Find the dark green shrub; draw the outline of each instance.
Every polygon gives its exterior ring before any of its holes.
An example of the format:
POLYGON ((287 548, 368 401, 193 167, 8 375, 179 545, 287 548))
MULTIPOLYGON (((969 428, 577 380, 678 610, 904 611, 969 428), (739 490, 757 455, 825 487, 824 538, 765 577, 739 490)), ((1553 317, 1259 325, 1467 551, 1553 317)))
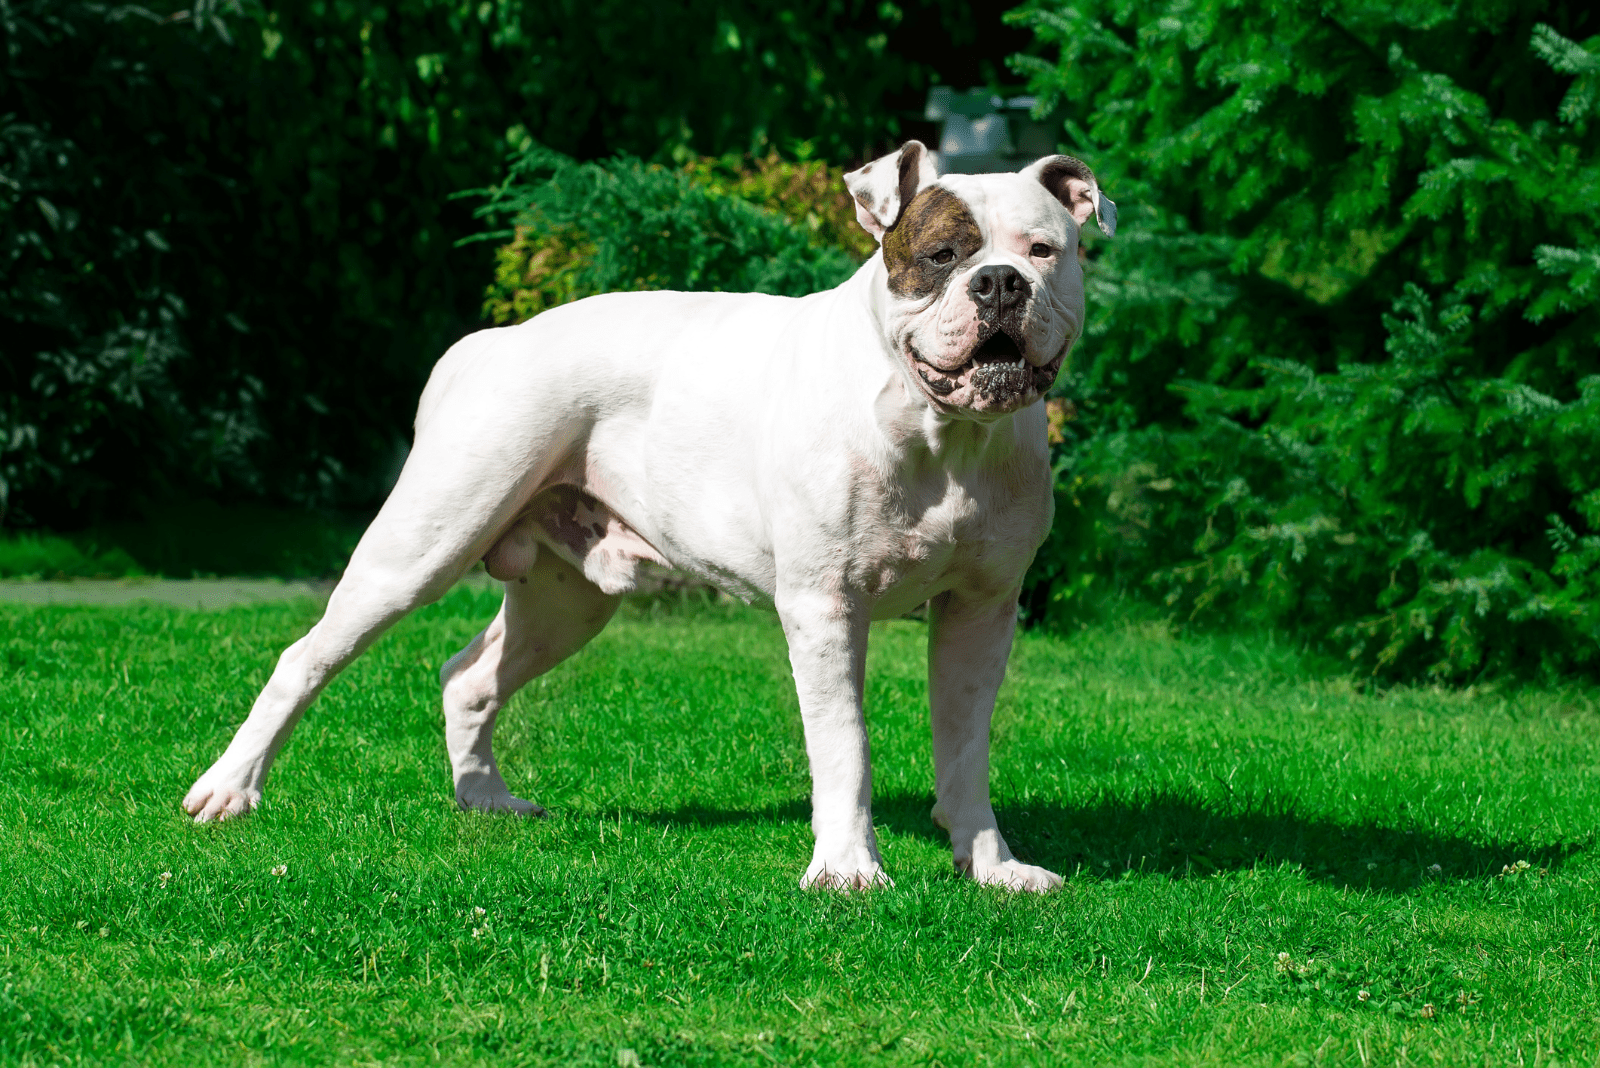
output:
MULTIPOLYGON (((406 420, 431 357, 472 321, 478 286, 462 279, 480 258, 451 251, 451 239, 471 224, 464 209, 450 222, 447 194, 491 171, 501 151, 500 133, 483 133, 484 148, 430 142, 427 110, 400 106, 415 65, 395 63, 392 48, 418 45, 419 30, 451 31, 440 13, 418 5, 391 14, 398 41, 362 22, 372 5, 287 4, 268 12, 241 3, 112 7, 55 0, 15 0, 0 23, 0 110, 5 128, 0 234, 6 250, 4 306, 0 306, 0 409, 7 424, 0 464, 9 486, 9 523, 74 527, 187 495, 276 499, 305 504, 373 495, 404 447, 406 420), (398 109, 410 123, 373 123, 398 109)), ((488 34, 457 26, 456 52, 471 52, 488 34)))
POLYGON ((582 158, 625 152, 669 162, 715 153, 804 152, 842 160, 896 136, 901 120, 887 100, 919 96, 929 70, 889 46, 900 26, 932 21, 969 31, 976 18, 952 0, 907 3, 692 0, 656 5, 604 0, 188 0, 117 6, 82 0, 6 0, 0 7, 0 468, 5 524, 76 528, 188 497, 357 506, 381 498, 403 455, 418 390, 441 350, 477 323, 489 249, 455 244, 476 229, 469 207, 449 194, 497 180, 507 148, 530 137, 582 158))
POLYGON ((145 574, 136 560, 121 548, 102 549, 98 544, 86 544, 62 537, 32 532, 0 532, 0 578, 11 579, 21 578, 55 580, 69 578, 119 578, 145 574))
POLYGON ((1114 589, 1158 599, 1183 616, 1286 624, 1381 673, 1462 679, 1490 669, 1560 672, 1600 666, 1600 309, 1600 166, 1597 162, 1600 38, 1572 41, 1600 27, 1586 7, 1437 4, 1241 5, 1089 2, 1032 4, 1017 15, 1060 52, 1057 62, 1024 61, 1037 89, 1064 115, 1068 149, 1092 161, 1109 192, 1128 208, 1118 239, 1095 247, 1087 360, 1065 387, 1078 418, 1065 423, 1058 458, 1061 516, 1027 603, 1036 617, 1070 618, 1076 606, 1114 589))
POLYGON ((188 196, 197 174, 191 160, 152 152, 150 144, 205 137, 205 108, 174 116, 160 113, 173 96, 196 91, 208 65, 230 48, 227 25, 215 16, 179 29, 141 8, 16 0, 0 23, 0 300, 0 521, 20 501, 24 515, 92 510, 133 484, 155 492, 174 482, 213 486, 247 469, 242 454, 262 432, 254 412, 260 383, 240 374, 191 383, 195 363, 184 323, 194 311, 182 283, 185 255, 172 244, 205 211, 188 196))

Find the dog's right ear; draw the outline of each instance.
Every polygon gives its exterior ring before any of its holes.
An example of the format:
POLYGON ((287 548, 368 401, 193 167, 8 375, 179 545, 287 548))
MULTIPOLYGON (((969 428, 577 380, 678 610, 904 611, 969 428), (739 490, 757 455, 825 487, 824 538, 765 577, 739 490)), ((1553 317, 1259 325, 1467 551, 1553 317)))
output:
POLYGON ((854 200, 858 223, 881 242, 885 234, 894 227, 906 207, 917 192, 937 179, 937 172, 930 154, 919 140, 909 140, 900 149, 843 176, 847 188, 854 200))
POLYGON ((1041 158, 1020 172, 1025 176, 1037 179, 1059 201, 1066 207, 1081 226, 1092 213, 1103 232, 1109 236, 1114 235, 1117 221, 1117 206, 1103 195, 1090 168, 1080 160, 1067 155, 1055 155, 1041 158))

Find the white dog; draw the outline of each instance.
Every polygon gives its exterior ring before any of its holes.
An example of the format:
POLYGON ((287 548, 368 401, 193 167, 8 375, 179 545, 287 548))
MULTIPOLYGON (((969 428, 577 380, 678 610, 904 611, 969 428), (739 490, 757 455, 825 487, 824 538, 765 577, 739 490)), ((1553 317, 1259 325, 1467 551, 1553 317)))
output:
POLYGON ((198 822, 241 815, 260 803, 269 764, 318 692, 393 623, 445 593, 480 558, 506 589, 498 617, 441 669, 447 746, 462 807, 538 815, 540 807, 510 795, 491 748, 496 714, 518 688, 574 653, 604 627, 646 559, 688 570, 743 598, 775 605, 787 638, 813 781, 814 853, 801 885, 851 888, 886 882, 870 813, 871 775, 861 699, 869 623, 929 602, 929 682, 936 783, 935 820, 950 833, 956 867, 979 882, 1040 891, 1060 884, 1057 874, 1015 860, 997 826, 989 795, 989 723, 1013 639, 1020 582, 1053 517, 1043 397, 1084 326, 1078 227, 1093 213, 1109 234, 1115 213, 1085 165, 1067 156, 1044 157, 1019 174, 937 176, 922 143, 913 141, 845 177, 862 225, 880 239, 882 249, 840 288, 798 299, 752 294, 645 292, 600 295, 464 339, 439 360, 419 402, 414 446, 395 488, 359 544, 320 621, 285 653, 231 744, 182 801, 198 822))

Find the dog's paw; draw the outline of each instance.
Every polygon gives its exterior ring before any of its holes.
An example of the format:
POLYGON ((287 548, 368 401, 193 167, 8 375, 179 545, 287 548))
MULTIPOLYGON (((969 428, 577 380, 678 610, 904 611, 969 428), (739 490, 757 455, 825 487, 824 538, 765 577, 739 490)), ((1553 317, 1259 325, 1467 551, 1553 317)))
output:
POLYGON ((548 815, 547 810, 535 803, 511 795, 504 787, 497 791, 457 791, 456 802, 463 811, 479 811, 489 813, 507 813, 527 817, 544 817, 548 815))
POLYGON ((508 813, 529 817, 542 817, 548 814, 543 807, 512 795, 499 771, 491 766, 486 770, 458 772, 455 790, 457 805, 464 811, 479 811, 489 813, 508 813))
POLYGON ((263 796, 260 790, 223 785, 208 774, 201 777, 184 797, 182 807, 198 823, 217 822, 244 815, 260 805, 263 796))
POLYGON ((880 887, 892 887, 894 883, 884 870, 875 850, 863 849, 848 850, 843 856, 815 856, 800 882, 801 889, 829 889, 842 891, 865 890, 880 887))
POLYGON ((1062 877, 1044 868, 1010 860, 975 867, 969 862, 955 861, 955 869, 981 884, 998 886, 1009 890, 1043 893, 1059 888, 1063 883, 1062 877))

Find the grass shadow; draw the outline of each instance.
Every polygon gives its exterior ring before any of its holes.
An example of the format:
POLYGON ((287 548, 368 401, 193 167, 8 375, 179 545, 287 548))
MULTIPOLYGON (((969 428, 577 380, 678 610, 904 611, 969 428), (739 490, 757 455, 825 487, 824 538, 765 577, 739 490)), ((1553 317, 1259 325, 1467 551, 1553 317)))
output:
MULTIPOLYGON (((1401 894, 1429 881, 1461 881, 1499 874, 1505 866, 1526 860, 1532 869, 1556 870, 1593 845, 1589 840, 1555 843, 1474 840, 1458 834, 1389 826, 1376 822, 1348 823, 1296 813, 1292 799, 1271 797, 1242 812, 1218 812, 1192 798, 1168 794, 1133 801, 1112 799, 1093 806, 1074 806, 1046 800, 997 806, 997 817, 1009 843, 1020 859, 1059 871, 1119 879, 1124 873, 1158 874, 1177 880, 1291 863, 1300 867, 1310 879, 1342 887, 1401 894)), ((723 809, 697 804, 666 811, 632 811, 635 818, 658 825, 712 827, 740 823, 808 821, 810 802, 798 799, 757 809, 723 809)), ((945 832, 931 821, 932 795, 901 793, 874 800, 875 822, 896 833, 946 841, 945 832)))
POLYGON ((747 809, 723 809, 695 803, 680 806, 670 810, 645 810, 622 808, 622 813, 638 821, 659 826, 710 828, 745 823, 763 823, 808 822, 811 814, 810 800, 795 799, 790 801, 747 809))
MULTIPOLYGON (((1271 797, 1250 802, 1243 812, 1220 812, 1191 797, 1164 793, 1135 800, 1111 799, 1087 807, 1044 801, 996 806, 998 821, 1017 856, 1057 871, 1120 877, 1126 872, 1158 874, 1177 879, 1287 864, 1298 865, 1309 878, 1338 886, 1396 893, 1408 891, 1429 880, 1467 880, 1500 873, 1505 866, 1524 859, 1535 868, 1554 870, 1587 849, 1591 842, 1480 841, 1450 832, 1387 825, 1374 821, 1352 823, 1298 813, 1293 798, 1271 797)), ((880 818, 903 833, 940 834, 927 814, 932 796, 884 799, 880 818)))

